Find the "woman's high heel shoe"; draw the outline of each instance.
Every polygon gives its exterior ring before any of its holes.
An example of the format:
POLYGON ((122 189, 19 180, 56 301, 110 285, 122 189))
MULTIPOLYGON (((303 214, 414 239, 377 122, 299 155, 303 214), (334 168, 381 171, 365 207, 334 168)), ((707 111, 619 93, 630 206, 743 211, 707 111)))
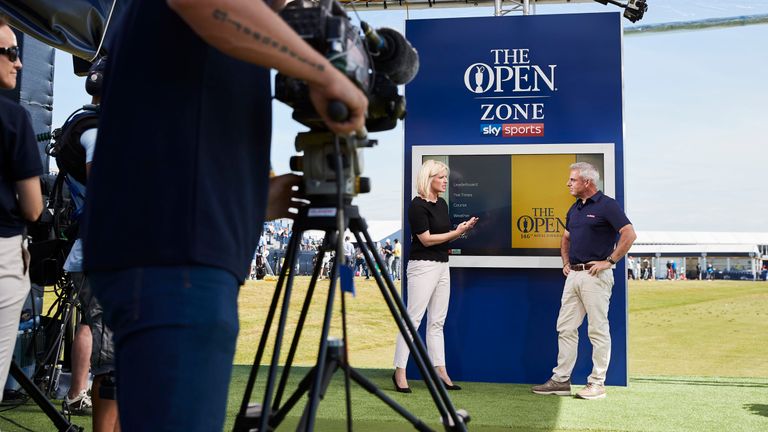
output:
POLYGON ((461 386, 453 384, 454 385, 450 385, 441 379, 445 388, 448 390, 461 390, 462 388, 461 386))
POLYGON ((392 376, 392 381, 394 385, 396 392, 405 393, 412 393, 412 390, 408 387, 399 387, 396 380, 394 372, 392 376))

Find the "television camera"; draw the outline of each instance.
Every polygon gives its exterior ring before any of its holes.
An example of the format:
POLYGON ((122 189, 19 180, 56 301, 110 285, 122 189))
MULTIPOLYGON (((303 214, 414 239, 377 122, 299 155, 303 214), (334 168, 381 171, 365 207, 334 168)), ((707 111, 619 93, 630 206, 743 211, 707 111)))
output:
POLYGON ((625 4, 619 2, 614 0, 594 0, 604 5, 611 4, 624 8, 623 16, 631 22, 634 23, 642 19, 648 7, 646 0, 630 0, 625 4))
MULTIPOLYGON (((401 34, 394 30, 386 28, 375 30, 365 22, 361 23, 362 30, 354 26, 342 6, 334 0, 321 0, 317 2, 301 0, 289 3, 281 13, 282 18, 313 48, 327 57, 331 63, 346 75, 365 93, 369 100, 365 131, 359 131, 356 135, 340 138, 339 152, 342 159, 342 193, 347 201, 358 194, 370 191, 369 179, 361 176, 363 169, 363 159, 359 149, 375 145, 377 141, 368 139, 367 133, 392 129, 406 115, 406 99, 399 94, 397 86, 408 82, 416 75, 419 65, 417 52, 401 34)), ((311 130, 298 135, 295 144, 297 151, 303 152, 303 156, 294 156, 291 160, 291 170, 304 172, 305 193, 311 198, 322 201, 322 197, 335 195, 337 190, 334 160, 336 152, 334 138, 310 102, 307 83, 279 73, 276 78, 275 95, 277 99, 293 108, 293 118, 311 130)), ((346 119, 346 106, 332 104, 329 108, 330 115, 337 120, 346 119)))

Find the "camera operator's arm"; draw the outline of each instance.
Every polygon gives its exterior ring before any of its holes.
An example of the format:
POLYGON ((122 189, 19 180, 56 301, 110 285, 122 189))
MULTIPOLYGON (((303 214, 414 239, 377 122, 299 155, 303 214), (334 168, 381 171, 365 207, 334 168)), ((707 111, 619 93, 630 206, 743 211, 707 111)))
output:
POLYGON ((330 129, 337 133, 350 133, 363 129, 368 100, 361 90, 295 33, 268 5, 259 0, 167 0, 168 5, 206 42, 225 53, 240 60, 276 69, 287 75, 306 81, 310 88, 310 96, 316 109, 330 129), (342 123, 331 121, 327 112, 328 102, 337 100, 349 107, 350 118, 342 123))
POLYGON ((16 181, 15 186, 18 197, 18 204, 23 218, 32 222, 36 221, 42 213, 43 209, 43 202, 39 175, 22 180, 16 181))
POLYGON ((296 207, 299 203, 292 200, 294 198, 300 198, 299 192, 293 190, 294 186, 298 188, 301 184, 301 176, 291 174, 287 174, 270 178, 266 220, 272 220, 282 218, 292 218, 296 215, 289 212, 289 208, 296 207))

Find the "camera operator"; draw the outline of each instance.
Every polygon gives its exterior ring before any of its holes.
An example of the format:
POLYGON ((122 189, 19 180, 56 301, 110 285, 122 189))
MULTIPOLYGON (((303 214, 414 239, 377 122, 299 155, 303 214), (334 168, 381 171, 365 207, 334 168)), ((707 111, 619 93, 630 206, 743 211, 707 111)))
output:
MULTIPOLYGON (((63 403, 64 411, 73 414, 81 414, 92 413, 93 432, 108 432, 119 430, 117 404, 114 395, 113 377, 115 368, 113 338, 111 330, 103 324, 103 308, 92 294, 88 278, 83 272, 82 240, 77 238, 64 264, 64 269, 69 273, 78 295, 83 313, 83 321, 78 327, 72 349, 72 383, 63 403), (87 395, 87 380, 89 368, 94 377, 91 396, 87 395)), ((92 97, 92 105, 99 106, 107 58, 102 56, 91 66, 86 79, 85 89, 92 97)), ((70 135, 75 142, 69 142, 64 145, 81 145, 85 151, 85 170, 86 176, 90 173, 97 136, 97 128, 92 127, 82 131, 79 136, 70 135)), ((66 180, 75 208, 74 217, 79 218, 85 204, 86 188, 71 175, 67 175, 66 180)))
MULTIPOLYGON (((19 327, 19 319, 23 305, 31 287, 28 273, 29 255, 26 247, 25 230, 26 221, 35 221, 42 214, 43 206, 40 179, 43 169, 29 115, 24 108, 0 96, 0 152, 2 162, 0 166, 0 389, 5 387, 19 327)), ((16 37, 5 18, 0 15, 0 88, 9 90, 16 88, 18 71, 22 68, 16 37)))
POLYGON ((299 37, 265 2, 246 0, 134 0, 122 12, 118 31, 109 44, 110 62, 107 67, 99 134, 86 211, 85 264, 94 292, 104 306, 106 322, 115 332, 117 390, 121 426, 124 430, 211 431, 222 429, 238 329, 237 296, 240 284, 245 280, 264 218, 287 217, 298 176, 268 177, 271 124, 270 67, 307 82, 312 102, 331 130, 337 133, 350 133, 363 128, 368 99, 353 83, 299 37), (326 106, 335 99, 349 107, 350 118, 343 122, 330 122, 326 106))

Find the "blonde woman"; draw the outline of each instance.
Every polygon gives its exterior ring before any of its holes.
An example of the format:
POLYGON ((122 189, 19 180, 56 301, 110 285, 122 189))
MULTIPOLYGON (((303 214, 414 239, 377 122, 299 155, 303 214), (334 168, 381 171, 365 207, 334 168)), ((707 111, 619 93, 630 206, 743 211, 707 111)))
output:
MULTIPOLYGON (((428 315, 426 342, 430 359, 446 388, 450 390, 461 390, 460 386, 453 384, 446 370, 445 363, 443 328, 448 309, 450 292, 450 276, 448 262, 448 243, 474 227, 477 221, 476 216, 461 223, 453 230, 446 201, 439 196, 446 191, 449 169, 445 164, 432 160, 428 160, 422 165, 417 178, 417 190, 418 196, 413 199, 408 209, 408 217, 412 235, 410 255, 406 271, 408 283, 407 310, 410 319, 417 330, 426 311, 428 315)), ((392 378, 397 392, 410 393, 405 372, 409 351, 403 336, 398 333, 394 361, 395 371, 392 378)))

